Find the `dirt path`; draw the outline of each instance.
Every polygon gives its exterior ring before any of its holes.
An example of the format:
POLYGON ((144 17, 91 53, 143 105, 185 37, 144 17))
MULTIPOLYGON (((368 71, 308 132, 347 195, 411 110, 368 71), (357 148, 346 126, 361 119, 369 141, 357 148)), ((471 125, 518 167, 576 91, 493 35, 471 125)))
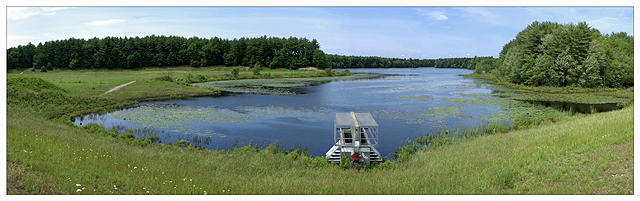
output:
POLYGON ((118 90, 123 87, 125 86, 133 83, 137 81, 132 81, 130 82, 125 84, 119 85, 115 87, 112 88, 103 94, 103 95, 114 91, 118 90))
POLYGON ((298 68, 298 70, 308 70, 321 71, 325 71, 316 67, 306 67, 304 68, 298 68))

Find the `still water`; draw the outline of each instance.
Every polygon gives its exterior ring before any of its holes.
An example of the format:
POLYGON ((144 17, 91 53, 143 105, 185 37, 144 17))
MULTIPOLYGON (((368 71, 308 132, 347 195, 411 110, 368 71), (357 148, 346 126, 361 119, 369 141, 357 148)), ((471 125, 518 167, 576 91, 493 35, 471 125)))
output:
POLYGON ((421 134, 441 129, 451 129, 476 126, 502 109, 500 105, 481 101, 492 97, 493 86, 476 79, 457 75, 473 73, 464 69, 446 69, 423 68, 419 69, 349 69, 355 73, 377 73, 386 75, 379 78, 339 81, 335 81, 317 86, 301 87, 305 94, 293 95, 276 95, 232 94, 220 97, 203 97, 141 103, 130 108, 109 113, 89 115, 75 121, 76 125, 86 125, 93 122, 103 125, 108 129, 115 126, 160 134, 163 143, 174 142, 182 137, 210 149, 231 149, 234 142, 241 145, 249 143, 260 145, 274 143, 286 148, 299 146, 306 147, 312 156, 322 156, 333 144, 333 117, 335 112, 370 112, 379 125, 379 145, 378 149, 385 158, 392 159, 395 148, 405 145, 408 140, 412 140, 421 134))

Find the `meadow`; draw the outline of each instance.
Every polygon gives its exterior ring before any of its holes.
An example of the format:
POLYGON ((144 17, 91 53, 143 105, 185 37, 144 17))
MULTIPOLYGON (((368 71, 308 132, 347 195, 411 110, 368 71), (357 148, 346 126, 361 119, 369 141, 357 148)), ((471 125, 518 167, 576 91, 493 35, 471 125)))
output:
MULTIPOLYGON (((367 169, 356 169, 343 165, 327 164, 324 157, 310 157, 300 149, 289 149, 276 146, 239 145, 234 151, 200 149, 187 142, 176 143, 172 145, 155 143, 153 137, 141 139, 126 133, 117 133, 96 125, 78 127, 69 122, 69 117, 125 106, 140 101, 202 95, 218 95, 222 92, 213 88, 191 86, 176 79, 204 76, 208 80, 221 79, 235 79, 228 68, 179 68, 175 69, 142 69, 131 71, 51 71, 44 73, 28 71, 21 75, 7 74, 7 194, 179 194, 223 195, 252 194, 511 194, 633 194, 633 102, 622 110, 585 115, 515 130, 453 139, 413 151, 399 160, 390 160, 367 169), (134 80, 138 81, 110 94, 102 94, 110 88, 134 80), (169 75, 174 77, 174 81, 163 81, 160 77, 169 75), (353 183, 344 180, 358 181, 363 188, 353 188, 353 183)), ((271 75, 280 74, 284 77, 299 73, 274 70, 271 75)), ((252 72, 240 72, 240 76, 253 76, 252 72)))

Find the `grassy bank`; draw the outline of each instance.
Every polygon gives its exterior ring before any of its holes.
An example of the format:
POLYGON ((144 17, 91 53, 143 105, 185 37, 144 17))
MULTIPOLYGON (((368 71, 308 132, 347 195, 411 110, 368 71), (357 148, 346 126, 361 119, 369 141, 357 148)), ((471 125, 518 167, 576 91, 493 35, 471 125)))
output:
POLYGON ((625 106, 631 104, 633 101, 633 87, 626 89, 602 88, 588 88, 566 87, 534 87, 510 83, 491 73, 478 74, 477 73, 462 75, 486 80, 490 84, 500 85, 512 89, 507 92, 502 92, 498 91, 496 94, 500 96, 505 96, 516 100, 539 101, 557 101, 561 100, 565 102, 592 104, 615 103, 620 103, 621 106, 625 106))
POLYGON ((8 75, 7 134, 7 194, 255 194, 633 194, 633 105, 621 110, 589 115, 581 115, 571 119, 506 133, 450 142, 444 145, 422 150, 402 161, 389 161, 370 169, 345 169, 339 166, 327 164, 322 157, 311 158, 298 151, 284 153, 269 147, 258 151, 251 147, 240 148, 233 152, 214 150, 202 150, 191 147, 155 144, 121 135, 114 137, 97 130, 75 127, 63 118, 54 118, 58 111, 73 113, 90 106, 124 104, 120 101, 144 99, 151 93, 164 95, 214 92, 204 87, 190 87, 177 83, 156 80, 163 72, 141 70, 107 78, 108 74, 90 76, 91 72, 57 72, 62 78, 32 75, 23 77, 8 75), (87 86, 117 85, 131 81, 130 77, 139 81, 112 93, 100 95, 110 87, 95 91, 87 86), (362 188, 354 188, 347 180, 359 181, 362 188))

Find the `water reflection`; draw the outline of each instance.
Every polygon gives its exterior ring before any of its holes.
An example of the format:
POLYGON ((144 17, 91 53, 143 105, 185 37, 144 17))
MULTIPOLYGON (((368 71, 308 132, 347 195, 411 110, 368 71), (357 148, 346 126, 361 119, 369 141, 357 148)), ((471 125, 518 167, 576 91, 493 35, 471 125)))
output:
POLYGON ((577 113, 581 113, 586 114, 596 112, 606 112, 615 110, 619 109, 619 108, 617 103, 595 104, 572 103, 568 102, 554 101, 524 101, 526 102, 534 104, 548 107, 552 107, 558 110, 565 111, 570 111, 574 114, 577 113))

